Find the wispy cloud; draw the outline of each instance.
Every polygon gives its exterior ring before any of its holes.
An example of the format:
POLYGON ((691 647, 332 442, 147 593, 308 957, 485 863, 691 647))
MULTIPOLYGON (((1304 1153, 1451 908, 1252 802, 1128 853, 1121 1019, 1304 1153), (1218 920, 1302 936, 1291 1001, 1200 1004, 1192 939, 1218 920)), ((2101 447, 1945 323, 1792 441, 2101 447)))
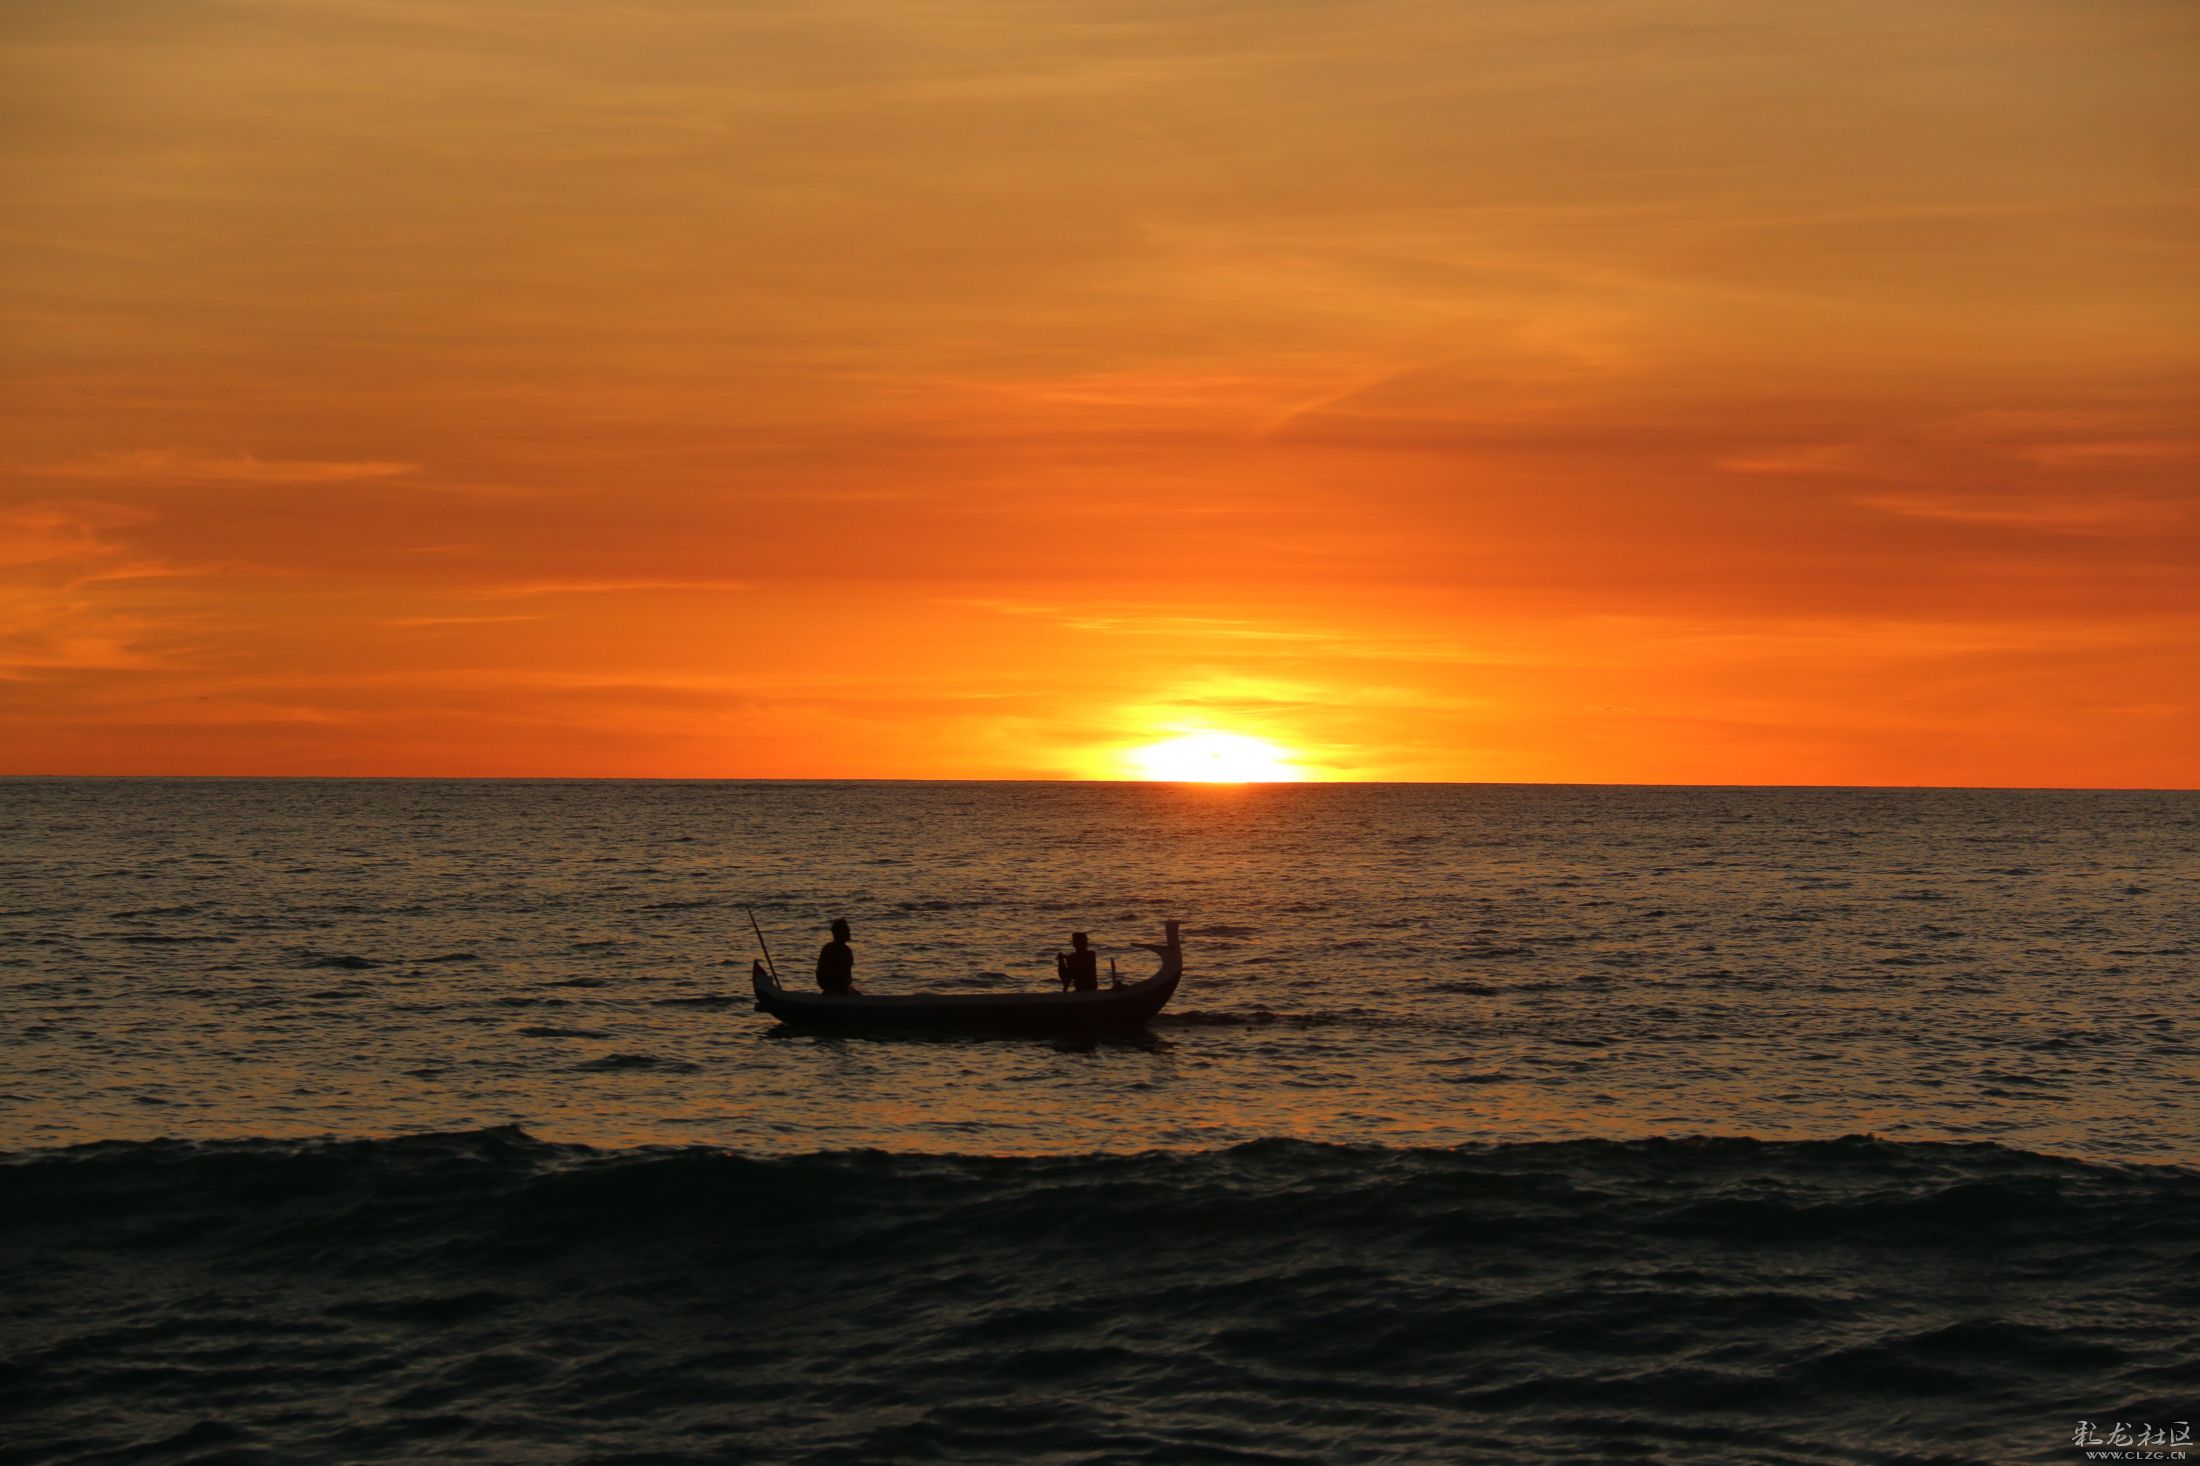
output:
POLYGON ((399 477, 418 471, 418 463, 392 460, 263 459, 252 453, 220 454, 176 448, 102 452, 57 463, 29 466, 28 471, 45 477, 130 483, 161 481, 263 485, 308 485, 399 477))
POLYGON ((1860 507, 1902 517, 2080 535, 2121 533, 2175 525, 2186 513, 2177 504, 2129 497, 2081 500, 2066 498, 2021 498, 2005 496, 1938 494, 1878 494, 1857 497, 1849 501, 1860 507))
POLYGON ((544 618, 535 614, 510 614, 506 615, 427 615, 380 618, 374 624, 393 629, 420 629, 536 621, 544 618))
POLYGON ((528 581, 486 588, 478 594, 497 598, 663 592, 738 592, 754 589, 754 583, 732 579, 632 578, 628 579, 581 579, 528 581))
POLYGON ((1045 619, 1065 629, 1109 636, 1172 640, 1182 644, 1228 643, 1232 655, 1289 659, 1316 656, 1348 662, 1407 662, 1424 665, 1481 666, 1539 664, 1543 657, 1480 638, 1402 635, 1379 631, 1355 631, 1327 625, 1281 625, 1245 617, 1222 616, 1138 602, 1086 608, 996 598, 940 598, 936 603, 1020 617, 1045 619))
POLYGON ((1747 449, 1717 458, 1717 467, 1729 473, 1792 477, 1827 476, 1917 482, 1946 479, 1950 472, 1989 473, 2036 469, 2140 469, 2200 461, 2200 438, 2184 430, 2188 425, 2159 414, 2121 413, 2090 409, 1996 410, 1898 426, 1854 441, 1791 442, 1747 449))
POLYGON ((124 549, 108 537, 108 532, 145 523, 153 516, 147 511, 133 506, 91 501, 36 501, 0 509, 0 565, 23 566, 39 564, 78 565, 108 561, 124 549))
POLYGON ((2108 439, 2040 444, 2021 450, 2021 455, 2041 465, 2052 467, 2156 462, 2165 463, 2200 461, 2200 439, 2108 439))
POLYGON ((1728 472, 1744 474, 1797 475, 1856 474, 1865 468, 1864 455, 1860 445, 1849 443, 1797 444, 1720 458, 1717 466, 1728 472))

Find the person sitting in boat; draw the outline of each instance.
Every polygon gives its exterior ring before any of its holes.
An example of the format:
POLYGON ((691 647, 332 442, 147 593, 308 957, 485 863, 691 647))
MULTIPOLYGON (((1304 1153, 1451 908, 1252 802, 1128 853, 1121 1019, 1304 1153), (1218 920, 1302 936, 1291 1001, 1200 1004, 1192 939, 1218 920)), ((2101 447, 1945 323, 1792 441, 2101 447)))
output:
POLYGON ((832 940, 822 947, 817 960, 816 979, 820 988, 828 995, 846 995, 855 993, 852 982, 854 955, 849 943, 850 927, 846 919, 835 919, 831 925, 832 940))
POLYGON ((1098 991, 1097 968, 1097 954, 1090 950, 1088 933, 1074 932, 1072 936, 1073 953, 1058 954, 1058 973, 1065 989, 1073 988, 1080 992, 1098 991))

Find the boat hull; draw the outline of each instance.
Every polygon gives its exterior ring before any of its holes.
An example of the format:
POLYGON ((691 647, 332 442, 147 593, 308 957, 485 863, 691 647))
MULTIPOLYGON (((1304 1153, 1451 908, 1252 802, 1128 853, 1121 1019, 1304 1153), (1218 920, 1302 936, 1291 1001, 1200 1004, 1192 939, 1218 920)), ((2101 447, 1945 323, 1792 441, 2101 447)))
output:
POLYGON ((793 1027, 826 1032, 945 1033, 999 1033, 1062 1036, 1088 1036, 1129 1031, 1144 1026, 1171 1000, 1181 980, 1181 953, 1175 922, 1170 922, 1168 943, 1151 948, 1163 956, 1162 970, 1144 981, 1095 992, 991 994, 837 995, 788 991, 758 964, 752 970, 757 1009, 793 1027))

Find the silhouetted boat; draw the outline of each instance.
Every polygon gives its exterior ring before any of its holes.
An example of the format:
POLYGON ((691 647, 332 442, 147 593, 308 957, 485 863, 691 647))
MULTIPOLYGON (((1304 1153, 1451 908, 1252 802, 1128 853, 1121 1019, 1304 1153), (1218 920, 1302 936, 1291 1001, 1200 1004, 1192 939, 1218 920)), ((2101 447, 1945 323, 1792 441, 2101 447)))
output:
POLYGON ((1178 921, 1168 921, 1165 944, 1139 944, 1161 955, 1161 967, 1152 977, 1118 987, 1082 992, 875 995, 867 994, 830 995, 787 990, 761 962, 751 965, 757 1008, 790 1025, 811 1029, 850 1032, 906 1031, 997 1032, 1081 1035, 1132 1030, 1150 1020, 1172 997, 1183 973, 1178 921))

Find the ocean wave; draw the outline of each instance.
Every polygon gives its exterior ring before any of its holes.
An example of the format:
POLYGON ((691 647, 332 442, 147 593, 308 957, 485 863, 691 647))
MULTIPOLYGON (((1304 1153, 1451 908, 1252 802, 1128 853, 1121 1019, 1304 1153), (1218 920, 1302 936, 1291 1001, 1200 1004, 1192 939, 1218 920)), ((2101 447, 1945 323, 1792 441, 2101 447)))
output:
POLYGON ((1192 1009, 1164 1012, 1152 1020, 1150 1027, 1159 1030, 1182 1027, 1201 1028, 1269 1027, 1304 1028, 1325 1026, 1348 1021, 1348 1014, 1317 1012, 1308 1013, 1276 1012, 1264 1008, 1238 1011, 1215 1011, 1192 1009))
POLYGON ((2111 1410, 2145 1407, 2194 1351, 2196 1170, 2083 1163, 1988 1145, 1743 1139, 1551 1142, 1423 1151, 1268 1140, 1219 1151, 1023 1158, 842 1152, 771 1158, 700 1147, 594 1151, 503 1128, 382 1140, 112 1142, 0 1157, 0 1274, 19 1317, 0 1396, 32 1460, 125 1451, 179 1460, 216 1438, 173 1445, 204 1421, 227 1450, 368 1460, 442 1455, 796 1459, 1360 1459, 1487 1455, 1648 1460, 1901 1458, 1897 1429, 1940 1441, 1932 1459, 2043 1457, 2070 1429, 2043 1400, 2111 1410))
POLYGON ((625 1072, 695 1073, 699 1071, 700 1066, 688 1061, 645 1053, 617 1052, 571 1066, 575 1072, 615 1073, 625 1072))
MULTIPOLYGON (((713 1232, 746 1215, 792 1226, 775 1244, 799 1255, 829 1241, 917 1242, 931 1222, 948 1228, 931 1242, 957 1248, 1027 1238, 1056 1219, 1091 1229, 1184 1222, 1186 1247, 1206 1238, 1249 1249, 1364 1223, 1394 1237, 1459 1226, 1482 1230, 1532 1222, 1551 1245, 1671 1236, 1715 1246, 1777 1238, 1962 1245, 1989 1240, 2052 1247, 2070 1269, 2112 1264, 2117 1250, 2160 1243, 2191 1248, 2190 1216, 2200 1203, 2200 1169, 2082 1162, 1982 1143, 1896 1142, 1861 1135, 1818 1142, 1705 1137, 1669 1140, 1540 1142, 1406 1150, 1268 1139, 1212 1151, 1025 1157, 905 1155, 863 1149, 778 1158, 697 1146, 605 1150, 536 1140, 517 1127, 374 1140, 112 1142, 0 1155, 0 1227, 12 1233, 89 1223, 138 1237, 187 1218, 193 1247, 230 1239, 260 1255, 272 1211, 290 1237, 316 1202, 338 1199, 358 1217, 392 1206, 416 1232, 458 1236, 524 1213, 539 1236, 550 1221, 589 1222, 561 1233, 579 1246, 599 1239, 594 1225, 713 1232)), ((578 1067, 607 1070, 694 1066, 660 1056, 618 1052, 578 1067)))

